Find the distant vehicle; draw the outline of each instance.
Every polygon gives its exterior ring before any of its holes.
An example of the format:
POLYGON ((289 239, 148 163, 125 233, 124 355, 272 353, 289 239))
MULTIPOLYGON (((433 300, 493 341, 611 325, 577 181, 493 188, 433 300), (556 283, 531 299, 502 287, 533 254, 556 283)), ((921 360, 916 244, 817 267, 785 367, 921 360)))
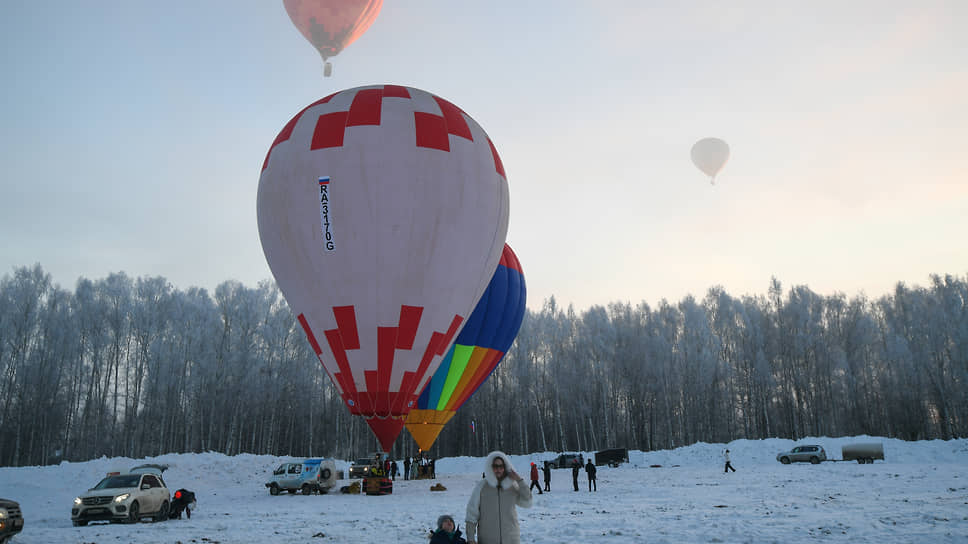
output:
POLYGON ((369 457, 360 458, 352 462, 349 471, 349 479, 360 478, 366 478, 371 476, 387 476, 384 472, 384 464, 388 459, 388 455, 382 452, 372 452, 369 457))
POLYGON ((813 464, 817 464, 827 460, 826 454, 822 446, 816 445, 801 445, 794 448, 788 452, 781 452, 775 457, 778 461, 784 464, 789 464, 792 462, 809 462, 813 464))
POLYGON ((555 469, 562 468, 571 468, 576 460, 578 461, 580 465, 584 465, 585 462, 582 454, 564 453, 549 461, 550 466, 555 469))
POLYGON ((616 467, 623 463, 629 462, 628 452, 627 448, 614 448, 610 449, 606 449, 595 453, 595 465, 599 466, 606 465, 612 467, 616 467))
POLYGON ((170 499, 170 494, 161 474, 167 467, 163 465, 141 465, 126 473, 113 473, 104 478, 95 486, 83 494, 75 498, 71 512, 71 518, 74 526, 85 526, 91 521, 129 522, 135 523, 146 517, 150 517, 155 521, 162 521, 168 518, 170 499))
POLYGON ((306 459, 300 462, 293 462, 283 463, 273 471, 273 476, 265 485, 269 490, 270 494, 274 496, 283 491, 291 493, 300 492, 305 495, 316 493, 325 494, 336 485, 337 475, 335 463, 332 459, 314 458, 316 459, 306 459))
POLYGON ((842 446, 842 457, 844 461, 856 460, 860 464, 871 464, 876 459, 884 460, 883 443, 856 443, 842 446))
POLYGON ((21 532, 24 523, 21 510, 19 504, 14 501, 6 499, 0 499, 0 544, 5 544, 17 534, 21 532))

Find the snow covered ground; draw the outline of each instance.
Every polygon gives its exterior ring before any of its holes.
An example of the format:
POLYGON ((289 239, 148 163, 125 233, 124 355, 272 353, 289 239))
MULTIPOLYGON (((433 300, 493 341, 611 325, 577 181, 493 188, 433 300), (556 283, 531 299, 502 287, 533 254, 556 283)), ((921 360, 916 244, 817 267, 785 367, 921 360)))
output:
MULTIPOLYGON (((535 496, 533 509, 519 509, 523 543, 649 542, 787 543, 797 541, 902 543, 919 542, 968 542, 968 440, 907 442, 891 439, 857 437, 847 438, 740 440, 727 444, 696 444, 670 451, 630 452, 631 463, 617 468, 599 467, 598 493, 589 493, 583 470, 579 479, 580 492, 573 492, 570 470, 553 470, 551 492, 535 496), (852 462, 782 465, 775 460, 776 454, 797 444, 821 443, 831 458, 840 458, 840 446, 848 442, 883 441, 886 459, 867 466, 852 462), (721 452, 728 445, 737 473, 724 474, 721 452)), ((437 461, 438 481, 448 488, 443 492, 430 492, 433 480, 407 481, 397 478, 392 495, 269 495, 264 485, 273 468, 288 457, 208 454, 166 454, 148 459, 107 458, 55 466, 0 468, 0 496, 21 502, 26 528, 12 542, 24 544, 79 543, 298 543, 359 542, 427 543, 426 535, 440 513, 451 513, 462 527, 468 493, 483 471, 483 458, 447 458, 437 461), (86 527, 73 527, 70 520, 71 501, 109 472, 145 462, 167 463, 166 481, 172 490, 183 487, 195 491, 199 505, 191 519, 129 525, 94 523, 86 527)), ((512 457, 516 469, 526 478, 530 462, 553 458, 554 452, 512 457)), ((344 472, 349 462, 336 463, 344 472)))

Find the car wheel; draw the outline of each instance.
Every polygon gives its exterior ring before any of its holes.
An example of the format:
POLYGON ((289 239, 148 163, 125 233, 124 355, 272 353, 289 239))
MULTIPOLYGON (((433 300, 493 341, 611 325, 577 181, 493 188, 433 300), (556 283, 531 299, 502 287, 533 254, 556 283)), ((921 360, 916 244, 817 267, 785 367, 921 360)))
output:
POLYGON ((276 483, 272 483, 269 489, 270 494, 274 496, 278 495, 280 493, 280 489, 276 483))
POLYGON ((781 457, 780 462, 783 464, 790 464, 791 460, 787 457, 781 457))
POLYGON ((84 527, 82 526, 87 526, 88 522, 89 521, 81 520, 74 520, 73 522, 73 526, 79 526, 84 527))
POLYGON ((303 485, 301 489, 303 495, 310 495, 312 492, 312 486, 309 484, 303 484, 303 485))
POLYGON ((819 464, 820 462, 819 458, 817 456, 813 456, 810 458, 810 462, 813 464, 819 464))
POLYGON ((140 507, 138 501, 133 501, 129 508, 128 523, 138 523, 140 520, 140 507))
POLYGON ((159 511, 154 518, 154 522, 159 522, 164 521, 168 519, 169 511, 170 506, 168 501, 164 501, 159 511))

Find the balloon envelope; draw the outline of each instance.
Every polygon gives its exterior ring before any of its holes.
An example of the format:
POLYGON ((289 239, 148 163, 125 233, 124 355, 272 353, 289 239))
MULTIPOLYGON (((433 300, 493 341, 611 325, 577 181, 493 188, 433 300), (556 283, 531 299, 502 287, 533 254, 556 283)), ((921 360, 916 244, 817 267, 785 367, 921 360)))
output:
POLYGON ((340 91, 306 107, 282 129, 267 154, 260 179, 257 200, 258 227, 265 256, 280 289, 303 328, 311 345, 351 412, 364 417, 387 452, 403 426, 405 418, 487 286, 501 258, 508 222, 508 187, 500 157, 484 130, 457 106, 425 91, 396 85, 378 85, 340 91))
POLYGON ((521 265, 511 248, 505 244, 500 263, 488 286, 454 344, 447 353, 438 369, 420 396, 415 407, 407 416, 406 426, 421 449, 426 451, 431 447, 446 423, 491 374, 513 342, 520 328, 526 305, 526 288, 521 265))
POLYGON ((358 38, 371 26, 381 9, 383 0, 283 0, 286 10, 294 24, 305 38, 317 49, 324 59, 335 55, 358 38))
POLYGON ((712 178, 714 178, 723 167, 728 160, 730 152, 728 144, 723 140, 716 138, 704 138, 695 143, 691 150, 691 157, 693 162, 699 169, 712 178))

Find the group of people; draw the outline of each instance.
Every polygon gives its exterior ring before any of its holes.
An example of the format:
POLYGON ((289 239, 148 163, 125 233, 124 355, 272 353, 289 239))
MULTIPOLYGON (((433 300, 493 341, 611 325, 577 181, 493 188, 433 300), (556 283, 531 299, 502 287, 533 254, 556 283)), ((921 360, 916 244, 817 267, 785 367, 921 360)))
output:
POLYGON ((404 458, 404 480, 426 478, 436 478, 435 469, 435 460, 429 457, 426 452, 422 452, 417 458, 409 457, 404 458))
MULTIPOLYGON (((529 491, 537 487, 540 495, 544 492, 550 492, 551 470, 549 462, 545 462, 542 469, 544 480, 544 487, 543 491, 539 481, 539 474, 537 464, 532 461, 530 475, 531 483, 529 491)), ((597 491, 597 469, 590 458, 584 466, 590 491, 597 491)), ((579 460, 575 459, 572 464, 572 471, 574 491, 579 491, 578 479, 582 466, 579 460)))
MULTIPOLYGON (((498 450, 487 455, 484 470, 484 478, 474 487, 467 505, 465 521, 466 539, 450 515, 443 515, 438 518, 436 530, 431 533, 430 544, 520 544, 520 528, 517 515, 517 507, 528 508, 532 506, 532 489, 537 487, 540 494, 550 490, 551 471, 548 462, 543 465, 544 491, 540 485, 537 465, 532 462, 530 474, 531 484, 527 489, 523 484, 524 480, 514 469, 507 455, 498 450)), ((584 467, 588 478, 589 491, 597 491, 596 468, 590 458, 584 467)), ((572 465, 574 491, 578 491, 578 478, 582 465, 576 458, 572 465)), ((723 452, 726 472, 733 469, 728 449, 723 452)))

